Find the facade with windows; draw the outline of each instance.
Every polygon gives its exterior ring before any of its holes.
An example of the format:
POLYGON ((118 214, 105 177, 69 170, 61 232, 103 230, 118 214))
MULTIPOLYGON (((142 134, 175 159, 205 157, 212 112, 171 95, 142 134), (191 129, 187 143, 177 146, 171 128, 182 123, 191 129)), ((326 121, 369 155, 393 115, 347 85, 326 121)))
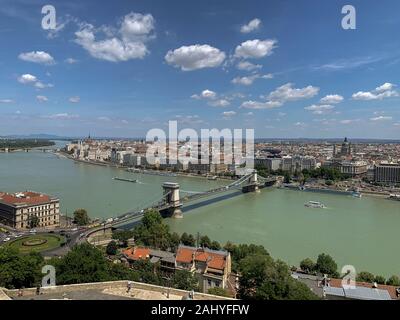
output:
POLYGON ((380 164, 375 166, 374 174, 375 182, 378 183, 389 185, 395 185, 400 184, 400 164, 382 163, 380 164))
POLYGON ((18 192, 13 194, 0 192, 0 222, 13 228, 19 229, 36 228, 53 228, 59 226, 60 222, 60 212, 59 199, 51 196, 40 193, 29 191, 24 192, 18 192))

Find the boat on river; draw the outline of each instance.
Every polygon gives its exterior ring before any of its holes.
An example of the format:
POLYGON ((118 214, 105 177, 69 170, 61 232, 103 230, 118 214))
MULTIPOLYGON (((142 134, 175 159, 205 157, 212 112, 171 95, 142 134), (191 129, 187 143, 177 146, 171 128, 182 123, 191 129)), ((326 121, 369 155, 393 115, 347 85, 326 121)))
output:
POLYGON ((390 194, 388 198, 388 199, 398 201, 400 201, 400 194, 390 194))
POLYGON ((136 183, 139 181, 136 179, 130 179, 117 177, 113 177, 113 181, 114 180, 129 182, 136 183))
POLYGON ((306 207, 315 208, 326 208, 326 207, 323 203, 316 201, 310 201, 304 204, 306 207))

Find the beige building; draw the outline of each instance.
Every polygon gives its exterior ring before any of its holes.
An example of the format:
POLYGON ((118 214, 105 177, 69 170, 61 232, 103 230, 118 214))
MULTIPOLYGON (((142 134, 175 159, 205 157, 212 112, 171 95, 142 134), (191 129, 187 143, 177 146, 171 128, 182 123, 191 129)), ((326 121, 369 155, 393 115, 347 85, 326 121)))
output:
POLYGON ((30 191, 18 192, 13 194, 0 192, 0 222, 11 227, 18 229, 22 229, 31 228, 32 226, 42 228, 53 228, 59 226, 60 220, 60 212, 59 199, 51 196, 30 191))
POLYGON ((187 270, 196 274, 199 280, 200 289, 205 293, 207 293, 209 289, 216 287, 227 289, 229 288, 228 279, 231 273, 231 257, 229 252, 218 250, 218 251, 205 248, 197 248, 180 245, 176 255, 176 270, 187 270))

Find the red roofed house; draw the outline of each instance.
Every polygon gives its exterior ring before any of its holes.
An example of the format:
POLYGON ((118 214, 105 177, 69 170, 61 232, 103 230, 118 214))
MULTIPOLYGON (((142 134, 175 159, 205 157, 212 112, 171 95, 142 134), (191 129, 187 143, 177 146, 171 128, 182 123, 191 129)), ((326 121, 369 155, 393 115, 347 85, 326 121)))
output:
POLYGON ((195 272, 198 277, 201 290, 205 293, 207 293, 209 288, 220 287, 227 290, 228 284, 228 278, 231 272, 231 257, 229 252, 213 250, 206 248, 198 248, 180 245, 176 255, 176 270, 188 270, 192 272, 195 272))
POLYGON ((30 191, 18 192, 13 194, 0 192, 0 222, 13 228, 20 229, 30 228, 33 217, 37 217, 37 227, 46 228, 53 228, 59 225, 60 216, 59 211, 59 199, 51 196, 30 191))

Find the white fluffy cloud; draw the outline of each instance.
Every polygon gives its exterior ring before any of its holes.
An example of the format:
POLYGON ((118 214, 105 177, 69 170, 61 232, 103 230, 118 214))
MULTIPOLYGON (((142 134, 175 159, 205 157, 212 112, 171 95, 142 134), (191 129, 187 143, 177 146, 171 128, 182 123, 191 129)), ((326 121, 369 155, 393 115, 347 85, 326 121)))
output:
POLYGON ((36 99, 40 102, 47 102, 48 100, 48 98, 47 97, 42 95, 38 95, 37 97, 36 95, 36 99))
POLYGON ((318 94, 319 88, 310 85, 306 87, 302 88, 293 88, 293 83, 288 83, 278 88, 267 96, 269 100, 285 102, 290 101, 294 101, 311 98, 318 94))
POLYGON ((272 39, 262 40, 257 39, 253 40, 249 40, 244 42, 235 48, 235 58, 261 58, 272 54, 273 50, 276 46, 277 41, 272 39))
POLYGON ((32 52, 28 52, 19 54, 18 58, 24 61, 37 63, 42 64, 50 65, 55 63, 54 59, 50 54, 43 51, 30 51, 32 52))
POLYGON ((372 91, 360 91, 356 93, 353 94, 352 97, 355 100, 362 100, 366 101, 371 100, 381 100, 386 98, 395 97, 399 96, 399 93, 395 90, 394 89, 395 85, 390 83, 385 83, 374 90, 372 91))
POLYGON ((224 99, 220 99, 213 101, 209 102, 209 105, 215 107, 225 107, 230 105, 230 102, 228 100, 224 99))
POLYGON ((69 102, 74 103, 79 103, 80 101, 80 97, 78 96, 74 96, 69 98, 69 102))
POLYGON ((268 74, 264 75, 255 74, 253 75, 241 77, 235 77, 232 81, 232 83, 237 84, 243 85, 247 86, 252 85, 255 80, 260 78, 265 79, 269 79, 273 78, 273 76, 272 74, 268 74))
POLYGON ((168 51, 165 57, 166 62, 170 65, 179 68, 184 71, 189 71, 206 68, 211 68, 220 66, 225 59, 226 56, 224 52, 207 44, 201 45, 197 44, 195 45, 187 46, 183 46, 174 50, 168 51))
POLYGON ((277 108, 282 106, 282 102, 276 101, 268 101, 264 102, 256 101, 249 100, 242 103, 241 107, 243 108, 250 109, 270 109, 277 108))
POLYGON ((230 101, 225 98, 218 97, 217 93, 211 90, 207 89, 205 89, 199 94, 195 94, 191 96, 191 98, 199 100, 206 100, 208 101, 208 105, 215 107, 225 107, 230 105, 230 101))
POLYGON ((236 66, 238 70, 246 71, 250 71, 257 70, 262 68, 262 65, 256 64, 250 63, 252 62, 244 61, 240 61, 236 66))
POLYGON ((335 107, 331 105, 313 105, 303 108, 308 111, 312 111, 313 114, 321 115, 322 114, 330 113, 335 107))
POLYGON ((205 89, 199 95, 197 94, 192 95, 191 97, 195 99, 215 99, 217 96, 216 92, 215 92, 211 90, 205 89))
POLYGON ((257 18, 255 18, 248 23, 242 26, 241 27, 240 31, 242 32, 240 33, 249 33, 251 32, 259 29, 261 25, 261 20, 257 18))
POLYGON ((33 75, 29 74, 24 74, 19 77, 18 76, 18 81, 23 84, 31 84, 36 82, 37 81, 37 77, 33 75))
POLYGON ((223 112, 222 114, 225 118, 229 118, 237 114, 236 113, 235 111, 225 111, 227 112, 223 112))
POLYGON ((269 109, 281 107, 284 103, 290 101, 294 101, 311 98, 318 94, 320 88, 311 86, 309 86, 302 88, 293 88, 293 83, 287 83, 273 91, 266 97, 264 97, 267 101, 264 102, 251 100, 243 102, 241 106, 242 108, 253 109, 269 109))
POLYGON ((54 86, 51 84, 45 84, 38 80, 39 79, 35 76, 30 74, 24 74, 20 76, 19 76, 17 80, 22 84, 28 85, 32 85, 37 88, 40 89, 49 88, 54 86))
POLYGON ((370 118, 371 121, 389 121, 393 119, 393 117, 389 116, 380 116, 376 117, 370 118))
POLYGON ((328 95, 322 98, 320 101, 323 104, 337 104, 343 101, 344 100, 343 96, 335 94, 330 94, 332 95, 328 95))
POLYGON ((143 59, 149 52, 146 45, 146 41, 152 38, 151 34, 154 29, 154 19, 151 14, 132 13, 125 16, 119 27, 118 31, 111 27, 103 27, 96 29, 92 24, 85 24, 81 26, 80 30, 75 33, 76 37, 75 42, 82 46, 89 54, 95 58, 113 62, 126 61, 133 59, 143 59), (105 39, 97 40, 95 35, 102 31, 105 35, 105 39))

